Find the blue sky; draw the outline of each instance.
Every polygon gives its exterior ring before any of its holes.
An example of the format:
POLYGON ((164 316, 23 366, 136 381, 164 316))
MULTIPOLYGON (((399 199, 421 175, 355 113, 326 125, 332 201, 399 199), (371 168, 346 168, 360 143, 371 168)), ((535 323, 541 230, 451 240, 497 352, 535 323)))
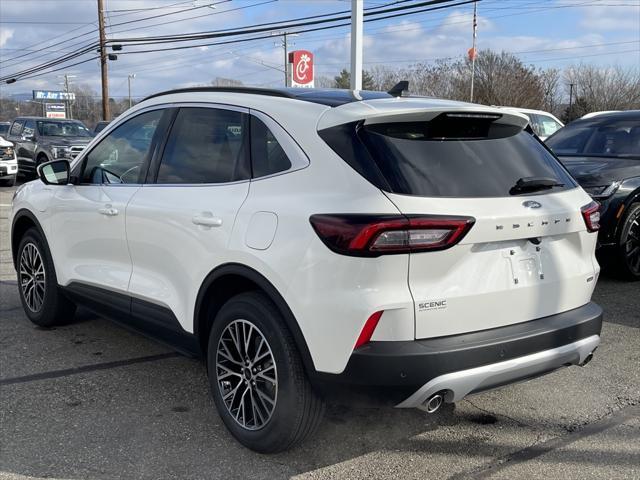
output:
MULTIPOLYGON (((618 64, 640 68, 640 0, 483 0, 478 3, 479 16, 478 47, 515 52, 527 63, 540 67, 562 67, 583 62, 605 66, 618 64)), ((210 83, 216 77, 236 78, 248 84, 267 86, 281 86, 284 74, 278 72, 283 60, 283 50, 275 44, 277 39, 269 38, 246 43, 150 54, 124 55, 110 65, 110 95, 116 97, 127 96, 127 74, 136 73, 132 92, 137 97, 168 88, 210 83)), ((107 25, 173 12, 165 17, 108 28, 108 37, 161 35, 246 26, 350 9, 350 0, 277 0, 258 5, 268 0, 232 0, 221 3, 214 9, 205 6, 222 0, 106 0, 107 25), (191 7, 203 7, 189 12, 174 13, 191 7), (148 9, 134 12, 130 9, 148 9)), ((73 43, 83 43, 95 40, 96 0, 0 0, 0 73, 4 75, 58 56, 73 43), (14 60, 9 59, 23 53, 25 47, 29 47, 29 56, 14 60), (83 33, 88 34, 69 43, 64 40, 83 33)), ((365 24, 365 69, 377 65, 401 66, 420 61, 463 56, 471 44, 471 4, 365 24)), ((315 52, 317 74, 331 76, 349 64, 349 28, 342 28, 302 34, 291 39, 293 49, 306 49, 315 52)), ((99 69, 97 60, 66 70, 0 87, 3 94, 28 92, 35 88, 58 89, 59 75, 66 72, 76 75, 75 82, 88 84, 99 91, 99 69)), ((389 4, 394 0, 365 0, 365 7, 377 7, 389 4)))

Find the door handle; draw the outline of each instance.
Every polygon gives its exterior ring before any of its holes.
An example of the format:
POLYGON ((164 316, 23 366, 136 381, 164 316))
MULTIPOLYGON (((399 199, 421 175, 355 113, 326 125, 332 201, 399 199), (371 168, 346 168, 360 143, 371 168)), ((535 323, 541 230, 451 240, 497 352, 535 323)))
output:
POLYGON ((101 208, 97 211, 101 214, 107 216, 115 216, 119 214, 118 210, 110 205, 107 205, 103 208, 101 208))
POLYGON ((212 212, 202 212, 201 214, 197 214, 192 217, 192 222, 196 225, 208 227, 221 227, 223 222, 221 218, 213 216, 212 212))

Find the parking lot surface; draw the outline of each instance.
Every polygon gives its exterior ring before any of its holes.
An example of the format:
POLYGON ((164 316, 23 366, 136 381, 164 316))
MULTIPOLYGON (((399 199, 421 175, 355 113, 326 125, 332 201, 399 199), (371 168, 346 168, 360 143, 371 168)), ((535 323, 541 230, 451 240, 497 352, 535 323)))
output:
POLYGON ((81 309, 74 324, 47 330, 33 326, 22 313, 10 251, 8 216, 13 188, 0 188, 0 479, 199 479, 450 478, 640 478, 640 285, 601 276, 594 299, 604 307, 606 316, 601 345, 592 362, 583 368, 573 367, 539 379, 474 396, 431 416, 418 411, 331 404, 318 434, 299 448, 279 455, 258 455, 240 446, 226 431, 209 396, 204 365, 81 309))

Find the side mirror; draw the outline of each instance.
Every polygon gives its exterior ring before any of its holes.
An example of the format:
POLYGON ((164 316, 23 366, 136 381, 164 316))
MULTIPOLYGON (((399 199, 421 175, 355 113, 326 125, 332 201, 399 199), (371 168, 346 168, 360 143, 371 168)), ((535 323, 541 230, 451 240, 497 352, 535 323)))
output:
POLYGON ((38 176, 42 182, 48 185, 65 185, 69 184, 70 176, 70 163, 66 160, 57 160, 45 163, 44 163, 39 166, 37 170, 38 176))
POLYGON ((22 140, 24 141, 35 142, 36 140, 34 135, 30 135, 28 136, 22 136, 22 140))

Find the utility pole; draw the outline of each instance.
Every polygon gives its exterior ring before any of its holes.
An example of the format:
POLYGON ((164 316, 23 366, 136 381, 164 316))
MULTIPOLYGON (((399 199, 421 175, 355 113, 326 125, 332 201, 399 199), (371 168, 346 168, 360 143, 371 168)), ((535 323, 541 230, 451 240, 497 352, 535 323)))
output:
POLYGON ((350 84, 351 90, 362 90, 363 48, 363 0, 352 0, 351 11, 351 61, 350 84))
POLYGON ((131 85, 131 80, 135 78, 136 74, 135 73, 133 74, 128 74, 128 90, 129 108, 133 107, 132 106, 131 85))
POLYGON ((477 54, 476 52, 477 30, 477 1, 474 1, 473 26, 473 32, 472 47, 470 51, 471 63, 471 71, 470 94, 470 102, 473 102, 474 96, 474 90, 475 68, 475 62, 477 54))
POLYGON ((572 113, 573 95, 574 83, 571 83, 569 84, 570 88, 570 96, 569 100, 568 121, 569 121, 573 120, 572 113))
POLYGON ((298 36, 298 34, 290 33, 286 31, 278 32, 272 33, 273 36, 282 36, 281 44, 274 44, 281 46, 284 51, 284 65, 285 87, 289 87, 290 85, 289 65, 288 56, 288 47, 295 44, 288 44, 288 37, 293 36, 298 36))
MULTIPOLYGON (((62 85, 64 86, 66 94, 67 92, 67 97, 68 97, 69 91, 69 79, 72 78, 76 78, 76 75, 73 75, 65 74, 61 76, 58 77, 60 78, 64 78, 64 81, 62 85)), ((72 111, 72 107, 71 100, 68 98, 65 100, 66 106, 67 104, 69 114, 69 118, 73 118, 72 111)))
POLYGON ((110 120, 110 111, 108 85, 108 73, 106 45, 104 17, 104 11, 103 0, 97 0, 100 48, 101 79, 102 87, 102 112, 103 120, 108 121, 110 120))

